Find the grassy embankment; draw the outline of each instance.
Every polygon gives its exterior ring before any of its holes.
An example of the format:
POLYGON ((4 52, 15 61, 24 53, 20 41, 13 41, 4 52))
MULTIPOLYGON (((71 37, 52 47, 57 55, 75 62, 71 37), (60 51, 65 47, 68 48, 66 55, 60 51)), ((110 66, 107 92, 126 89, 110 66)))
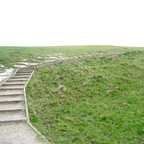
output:
MULTIPOLYGON (((64 57, 69 57, 83 55, 89 55, 96 54, 96 52, 105 51, 127 51, 135 49, 136 48, 125 47, 107 46, 62 46, 44 47, 2 47, 1 45, 0 50, 0 64, 2 64, 8 67, 13 67, 14 64, 18 64, 16 63, 19 62, 23 61, 23 59, 27 59, 27 62, 42 62, 47 59, 48 59, 48 55, 55 56, 56 54, 60 54, 64 57), (39 59, 38 58, 39 56, 43 58, 39 59)), ((137 48, 137 50, 141 50, 144 48, 137 48)))
POLYGON ((119 144, 117 143, 126 144, 138 144, 144 142, 144 91, 144 51, 136 50, 138 51, 128 52, 115 57, 110 58, 104 57, 95 57, 93 49, 91 52, 93 55, 89 57, 85 57, 87 52, 82 51, 82 49, 77 52, 75 48, 75 53, 85 53, 83 59, 70 61, 63 63, 52 65, 50 65, 36 69, 35 73, 27 87, 28 105, 29 105, 30 119, 33 125, 49 140, 53 143, 62 144, 81 144, 79 143, 88 144, 119 144))

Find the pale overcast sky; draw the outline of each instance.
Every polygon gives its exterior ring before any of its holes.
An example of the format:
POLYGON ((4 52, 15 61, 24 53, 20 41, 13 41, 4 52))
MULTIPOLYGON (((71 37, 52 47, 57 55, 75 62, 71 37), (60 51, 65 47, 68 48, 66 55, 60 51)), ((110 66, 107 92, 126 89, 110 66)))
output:
POLYGON ((144 47, 144 0, 0 0, 0 46, 46 46, 69 45, 109 45, 132 46, 140 46, 144 47))

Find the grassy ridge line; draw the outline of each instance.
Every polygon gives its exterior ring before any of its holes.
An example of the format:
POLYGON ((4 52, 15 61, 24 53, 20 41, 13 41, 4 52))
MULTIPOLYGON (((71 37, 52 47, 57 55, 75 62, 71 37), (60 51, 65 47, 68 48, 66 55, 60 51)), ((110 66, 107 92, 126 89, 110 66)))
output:
POLYGON ((126 47, 114 46, 53 46, 49 47, 0 47, 0 63, 5 65, 9 67, 11 67, 18 62, 24 61, 22 60, 27 58, 28 62, 41 62, 45 60, 45 57, 47 57, 47 55, 53 55, 61 53, 64 57, 67 57, 81 55, 86 55, 90 54, 90 55, 97 52, 102 51, 124 51, 139 50, 143 50, 143 48, 126 47), (38 59, 38 56, 42 56, 42 59, 38 59))
POLYGON ((95 56, 84 58, 80 60, 70 61, 61 64, 51 65, 36 70, 34 75, 27 88, 28 101, 31 121, 41 133, 54 143, 61 144, 78 144, 82 143, 87 144, 109 144, 114 143, 136 144, 143 143, 144 131, 143 115, 144 113, 143 106, 144 108, 144 88, 143 90, 144 82, 143 80, 144 76, 144 54, 143 50, 138 52, 128 52, 115 57, 108 58, 104 57, 95 57, 95 56))

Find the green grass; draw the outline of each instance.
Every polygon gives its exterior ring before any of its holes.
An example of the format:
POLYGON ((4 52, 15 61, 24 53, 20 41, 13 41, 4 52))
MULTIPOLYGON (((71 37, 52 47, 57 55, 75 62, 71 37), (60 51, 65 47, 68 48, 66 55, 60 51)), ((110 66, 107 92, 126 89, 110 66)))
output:
POLYGON ((45 60, 48 54, 49 55, 62 54, 62 56, 67 57, 82 55, 89 55, 96 54, 96 52, 105 51, 127 51, 135 49, 137 50, 144 49, 142 48, 125 47, 111 46, 61 46, 43 47, 2 47, 1 45, 0 50, 0 64, 3 64, 8 67, 14 67, 12 66, 18 62, 20 62, 24 60, 22 59, 27 59, 28 62, 41 62, 45 60), (41 56, 42 58, 43 59, 39 59, 36 57, 41 56))
MULTIPOLYGON (((127 52, 116 57, 109 58, 107 57, 98 57, 95 54, 94 48, 87 49, 80 47, 77 49, 70 49, 67 51, 59 47, 57 51, 61 53, 62 51, 68 54, 74 55, 79 54, 83 54, 83 59, 73 59, 73 61, 52 65, 50 65, 36 69, 34 74, 26 89, 28 100, 28 104, 30 115, 30 119, 33 125, 49 140, 54 144, 81 144, 79 143, 88 144, 135 144, 144 143, 144 70, 144 51, 140 51, 140 49, 134 48, 119 48, 107 46, 105 50, 109 51, 114 49, 122 51, 126 50, 134 50, 136 51, 127 52), (93 54, 89 57, 87 57, 88 53, 93 54)), ((56 51, 56 47, 54 49, 54 54, 56 51)))

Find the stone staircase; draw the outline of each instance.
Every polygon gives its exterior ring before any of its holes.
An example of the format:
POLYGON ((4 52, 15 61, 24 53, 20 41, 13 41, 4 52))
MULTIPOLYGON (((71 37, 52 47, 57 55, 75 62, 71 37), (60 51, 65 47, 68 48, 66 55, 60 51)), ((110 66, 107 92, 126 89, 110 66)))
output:
POLYGON ((21 122, 29 120, 27 118, 25 102, 24 91, 25 86, 30 78, 34 70, 32 69, 24 68, 22 69, 18 69, 15 75, 13 76, 3 84, 0 87, 0 123, 3 122, 21 122))
POLYGON ((39 144, 44 143, 38 140, 37 141, 37 136, 41 134, 29 123, 29 119, 28 114, 26 97, 25 92, 25 88, 32 75, 34 71, 34 69, 32 68, 21 68, 16 71, 15 75, 10 78, 6 81, 0 86, 0 143, 9 144, 36 144, 34 143, 39 144), (30 134, 32 136, 29 138, 30 134), (13 128, 15 129, 10 129, 13 128), (8 132, 8 136, 7 134, 8 132))

